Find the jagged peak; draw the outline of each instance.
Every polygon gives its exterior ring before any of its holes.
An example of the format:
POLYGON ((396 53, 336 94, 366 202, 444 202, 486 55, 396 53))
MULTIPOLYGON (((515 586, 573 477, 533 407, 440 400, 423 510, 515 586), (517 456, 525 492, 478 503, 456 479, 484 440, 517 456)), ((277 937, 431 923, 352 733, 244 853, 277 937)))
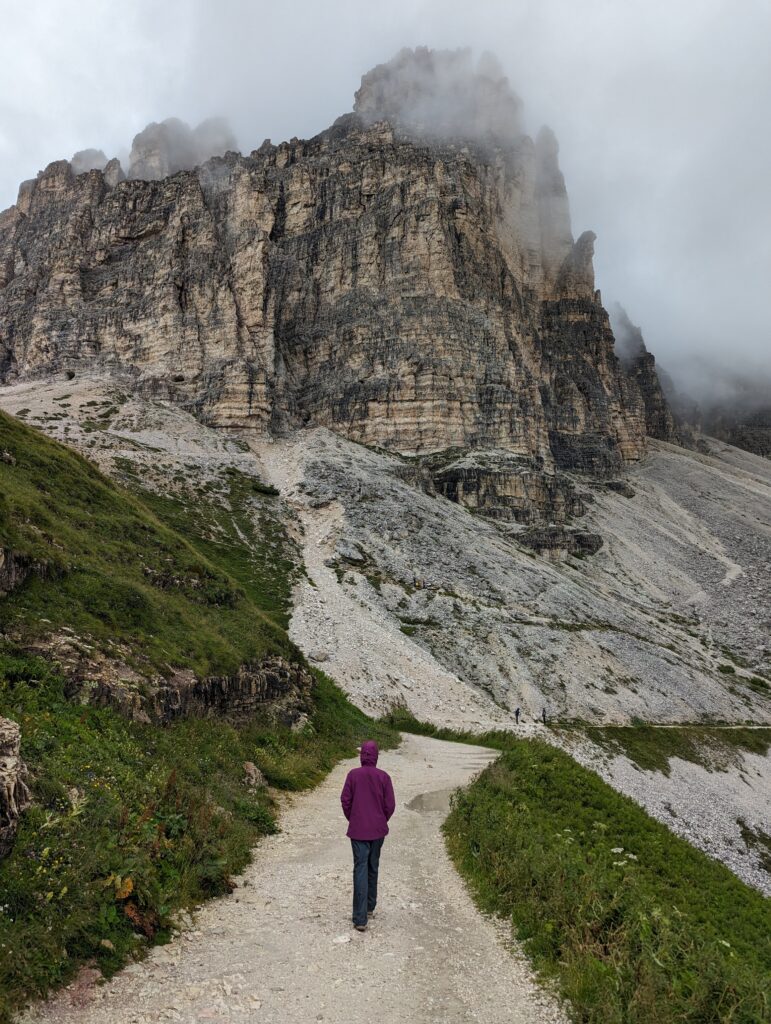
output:
POLYGON ((391 60, 375 67, 363 75, 360 88, 355 95, 354 111, 367 121, 387 120, 412 133, 431 139, 466 139, 503 145, 511 144, 521 133, 521 100, 515 95, 495 56, 485 52, 475 63, 470 49, 436 50, 426 47, 404 48, 391 60))

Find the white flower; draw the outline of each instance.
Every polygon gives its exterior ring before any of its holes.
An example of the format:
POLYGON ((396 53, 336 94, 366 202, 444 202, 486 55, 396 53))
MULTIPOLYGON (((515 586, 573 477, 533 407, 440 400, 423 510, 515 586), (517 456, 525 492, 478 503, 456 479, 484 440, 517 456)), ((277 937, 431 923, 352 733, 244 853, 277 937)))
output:
POLYGON ((619 854, 624 852, 624 848, 622 847, 616 847, 611 849, 612 854, 619 854))

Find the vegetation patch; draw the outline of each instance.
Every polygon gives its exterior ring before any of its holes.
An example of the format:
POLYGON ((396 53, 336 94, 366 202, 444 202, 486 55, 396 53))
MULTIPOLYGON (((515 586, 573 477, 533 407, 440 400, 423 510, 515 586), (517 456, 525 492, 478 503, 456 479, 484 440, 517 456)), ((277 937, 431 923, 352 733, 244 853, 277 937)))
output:
POLYGON ((716 862, 674 834, 565 753, 539 740, 518 740, 512 733, 492 732, 482 735, 437 728, 416 721, 405 709, 397 708, 387 717, 403 730, 502 749, 502 755, 467 789, 456 793, 445 827, 448 849, 482 909, 506 917, 542 977, 556 985, 576 1023, 593 1024, 759 1024, 771 1020, 768 979, 771 974, 771 903, 716 862))
POLYGON ((266 514, 260 536, 249 514, 247 494, 257 502, 276 500, 266 496, 264 486, 240 473, 227 479, 231 504, 216 497, 187 503, 142 492, 131 493, 113 483, 83 457, 0 412, 0 448, 8 452, 14 462, 0 462, 0 545, 45 568, 3 599, 3 627, 24 642, 66 626, 107 652, 116 641, 134 649, 138 668, 166 674, 174 667, 191 667, 198 675, 231 674, 242 664, 275 654, 294 659, 299 656, 284 632, 293 574, 279 526, 266 514), (56 576, 55 587, 45 576, 56 576))
POLYGON ((770 1019, 768 978, 771 974, 771 905, 723 866, 689 845, 567 755, 544 742, 516 741, 468 790, 457 795, 445 827, 450 852, 484 909, 509 917, 530 958, 545 977, 554 979, 571 1007, 574 1019, 585 1024, 705 1024, 757 1024, 770 1019))
POLYGON ((0 1024, 8 1024, 15 1009, 71 979, 80 964, 94 963, 108 975, 152 943, 168 940, 175 912, 232 889, 231 876, 245 867, 256 839, 277 829, 275 797, 264 787, 248 787, 243 762, 252 761, 276 790, 300 790, 316 784, 341 757, 352 756, 361 739, 373 737, 385 748, 399 741, 393 729, 373 722, 351 705, 327 677, 316 672, 313 713, 306 728, 297 733, 263 717, 236 727, 221 719, 189 720, 164 728, 130 722, 113 711, 75 704, 65 697, 66 683, 46 661, 6 650, 0 653, 0 714, 21 724, 22 755, 31 772, 34 803, 24 815, 12 853, 0 865, 0 1024))
POLYGON ((771 836, 762 829, 750 825, 740 817, 737 821, 740 828, 742 838, 748 848, 756 853, 763 869, 771 875, 771 836))
POLYGON ((723 771, 736 764, 743 751, 765 756, 771 744, 771 728, 687 726, 677 727, 661 727, 641 724, 631 726, 585 727, 584 731, 592 742, 613 754, 622 754, 640 769, 659 772, 668 776, 671 770, 670 761, 675 758, 698 764, 712 771, 723 771))
POLYGON ((132 475, 130 491, 113 483, 81 456, 0 412, 0 544, 27 573, 1 602, 3 632, 0 636, 0 715, 18 722, 34 801, 23 815, 12 853, 0 862, 0 1024, 26 1002, 70 980, 81 964, 93 963, 108 974, 147 947, 168 937, 176 912, 231 888, 231 876, 246 865, 254 841, 277 828, 274 790, 302 789, 314 784, 366 736, 386 747, 397 742, 396 732, 357 711, 327 677, 316 671, 309 722, 295 733, 266 714, 237 725, 220 718, 192 719, 164 727, 128 721, 112 709, 83 704, 92 680, 77 681, 78 701, 70 699, 73 681, 30 649, 46 650, 46 636, 59 630, 80 647, 118 653, 131 667, 152 674, 187 668, 200 676, 232 673, 241 665, 273 654, 303 661, 286 634, 290 592, 298 568, 276 513, 274 490, 239 470, 226 471, 195 494, 158 496, 138 487, 150 474, 132 475), (254 762, 272 788, 248 785, 244 762, 254 762))

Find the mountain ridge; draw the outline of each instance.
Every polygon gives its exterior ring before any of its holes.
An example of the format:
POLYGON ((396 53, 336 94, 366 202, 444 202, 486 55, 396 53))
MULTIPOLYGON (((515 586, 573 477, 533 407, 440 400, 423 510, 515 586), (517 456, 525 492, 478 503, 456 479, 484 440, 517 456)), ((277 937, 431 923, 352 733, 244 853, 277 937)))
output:
MULTIPOLYGON (((231 153, 159 180, 114 180, 102 169, 75 175, 68 161, 54 163, 21 189, 18 203, 0 218, 0 382, 102 366, 126 372, 143 392, 177 401, 208 423, 270 434, 323 425, 352 440, 409 455, 429 455, 453 449, 509 452, 526 462, 499 468, 514 491, 527 492, 529 480, 552 492, 564 470, 615 478, 645 453, 646 411, 656 367, 646 366, 646 382, 625 371, 616 356, 608 315, 594 286, 592 231, 573 241, 567 196, 553 133, 543 130, 534 141, 513 126, 510 135, 490 139, 426 138, 412 125, 382 119, 373 81, 420 67, 426 55, 409 50, 395 71, 368 73, 357 96, 357 109, 311 140, 264 145, 246 157, 231 153)), ((509 505, 513 518, 564 519, 559 497, 538 502, 523 493, 509 505)), ((508 86, 470 71, 480 95, 509 96, 508 86)), ((675 441, 671 420, 647 416, 649 428, 675 441)), ((429 73, 440 77, 454 61, 434 54, 429 73)), ((418 95, 436 97, 420 78, 418 95)))

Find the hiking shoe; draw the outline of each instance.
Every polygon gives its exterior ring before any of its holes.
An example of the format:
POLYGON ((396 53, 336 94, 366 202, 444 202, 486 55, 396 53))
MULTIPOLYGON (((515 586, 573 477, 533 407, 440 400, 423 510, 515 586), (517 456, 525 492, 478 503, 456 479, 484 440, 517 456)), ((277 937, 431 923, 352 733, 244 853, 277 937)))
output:
POLYGON ((368 919, 373 917, 375 914, 375 910, 373 910, 367 912, 368 919))
POLYGON ((363 932, 367 930, 367 925, 365 924, 361 925, 357 924, 353 926, 355 927, 355 929, 360 932, 363 932))

